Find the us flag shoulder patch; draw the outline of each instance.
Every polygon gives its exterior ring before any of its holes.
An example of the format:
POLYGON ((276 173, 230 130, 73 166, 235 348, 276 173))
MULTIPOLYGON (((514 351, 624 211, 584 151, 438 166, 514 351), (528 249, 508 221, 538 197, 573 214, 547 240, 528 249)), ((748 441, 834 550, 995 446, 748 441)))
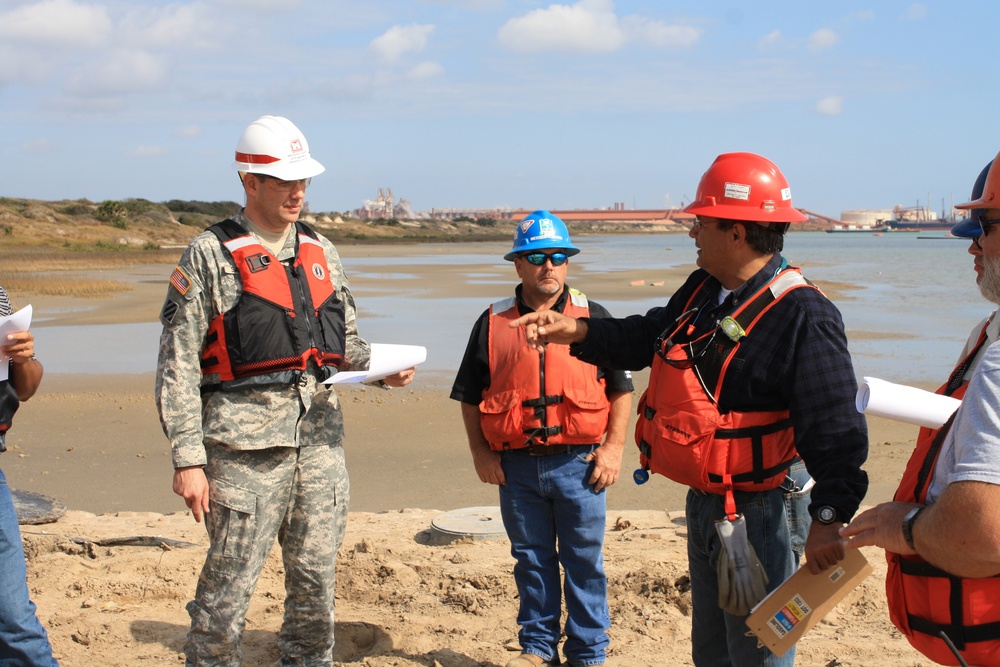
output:
POLYGON ((191 281, 181 268, 176 267, 170 277, 170 284, 182 295, 186 295, 191 287, 191 281))

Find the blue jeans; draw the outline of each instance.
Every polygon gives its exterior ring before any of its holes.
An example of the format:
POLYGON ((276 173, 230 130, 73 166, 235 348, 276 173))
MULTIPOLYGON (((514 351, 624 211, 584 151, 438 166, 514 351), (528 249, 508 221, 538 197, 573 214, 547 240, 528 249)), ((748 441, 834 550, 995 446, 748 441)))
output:
POLYGON ((584 459, 596 446, 578 446, 568 453, 536 457, 521 449, 502 453, 502 465, 507 481, 499 490, 501 514, 515 560, 514 575, 520 598, 520 606, 517 621, 520 626, 519 639, 523 651, 551 660, 558 655, 561 609, 560 563, 565 573, 564 585, 567 613, 563 651, 567 660, 575 667, 603 665, 609 640, 607 633, 610 623, 607 601, 607 582, 603 567, 603 544, 606 521, 606 496, 604 492, 595 493, 588 481, 594 467, 584 459))
MULTIPOLYGON (((692 658, 696 667, 790 667, 794 664, 795 648, 779 658, 765 647, 758 648, 758 640, 747 628, 744 616, 735 616, 720 610, 716 565, 720 556, 721 546, 714 524, 725 516, 723 495, 702 495, 692 490, 687 494, 686 511, 689 536, 688 553, 692 587, 692 658)), ((768 576, 768 592, 777 587, 795 571, 795 559, 791 545, 791 536, 785 510, 784 490, 780 487, 766 492, 735 492, 737 511, 745 516, 749 540, 768 576)))
POLYGON ((799 461, 790 468, 785 481, 780 487, 783 491, 786 516, 790 532, 790 541, 794 556, 795 570, 799 567, 804 554, 805 546, 811 525, 811 517, 808 511, 811 500, 811 488, 806 488, 811 479, 804 462, 799 461))
POLYGON ((12 496, 4 475, 0 469, 0 667, 14 667, 57 666, 45 631, 35 614, 35 605, 30 601, 26 577, 26 565, 22 542, 12 496))

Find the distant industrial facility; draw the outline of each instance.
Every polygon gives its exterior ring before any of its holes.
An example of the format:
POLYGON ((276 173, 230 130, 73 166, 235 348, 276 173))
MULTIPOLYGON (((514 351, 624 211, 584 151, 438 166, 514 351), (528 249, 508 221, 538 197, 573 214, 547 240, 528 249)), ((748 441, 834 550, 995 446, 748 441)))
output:
MULTIPOLYGON (((535 209, 512 207, 472 208, 433 208, 426 211, 415 211, 407 198, 396 200, 390 188, 378 188, 375 199, 364 201, 361 207, 350 213, 361 220, 448 220, 467 219, 472 220, 491 219, 501 221, 519 221, 535 209)), ((955 220, 944 216, 940 217, 928 208, 918 206, 906 207, 897 205, 891 209, 871 209, 845 210, 836 218, 800 208, 813 222, 836 231, 870 231, 907 227, 925 228, 946 226, 955 220)), ((679 208, 659 209, 628 209, 624 202, 615 202, 610 207, 593 209, 549 209, 567 223, 658 225, 677 224, 691 226, 695 217, 679 208)))

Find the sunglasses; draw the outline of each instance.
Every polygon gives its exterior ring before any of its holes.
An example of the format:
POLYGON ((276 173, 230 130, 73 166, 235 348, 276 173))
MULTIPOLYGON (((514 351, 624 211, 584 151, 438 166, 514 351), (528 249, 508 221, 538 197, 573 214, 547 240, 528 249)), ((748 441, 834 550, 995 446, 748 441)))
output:
POLYGON ((979 221, 982 235, 975 239, 976 243, 979 248, 982 248, 982 237, 986 236, 994 225, 1000 224, 1000 219, 986 219, 980 216, 979 221))
POLYGON ((558 252, 550 254, 539 252, 534 253, 529 253, 519 256, 534 266, 543 266, 546 261, 551 261, 552 265, 556 267, 563 265, 567 261, 568 257, 565 253, 558 252))

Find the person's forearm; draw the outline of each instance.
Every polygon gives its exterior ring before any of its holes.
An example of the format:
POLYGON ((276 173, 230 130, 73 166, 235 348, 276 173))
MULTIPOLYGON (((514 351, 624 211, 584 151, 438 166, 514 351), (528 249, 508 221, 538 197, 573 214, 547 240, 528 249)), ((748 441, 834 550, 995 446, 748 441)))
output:
POLYGON ((632 404, 632 392, 614 392, 609 397, 610 403, 609 420, 605 442, 605 446, 614 446, 623 450, 626 439, 632 404))
POLYGON ((969 481, 950 484, 938 500, 921 513, 913 527, 914 544, 919 555, 933 565, 958 576, 974 578, 987 577, 1000 574, 1000 486, 986 483, 969 481))
POLYGON ((461 403, 462 416, 469 443, 470 450, 474 457, 479 454, 491 451, 489 444, 482 431, 480 419, 481 415, 478 405, 465 403, 461 403))
POLYGON ((581 323, 586 322, 585 337, 581 342, 572 345, 571 353, 582 360, 595 365, 615 370, 640 370, 651 365, 654 353, 653 342, 657 334, 648 335, 656 327, 640 315, 634 315, 624 318, 599 318, 581 319, 581 323))
POLYGON ((10 378, 11 384, 17 393, 20 401, 26 401, 32 397, 36 392, 40 384, 44 370, 42 365, 36 358, 31 358, 23 363, 12 362, 10 365, 10 378))

